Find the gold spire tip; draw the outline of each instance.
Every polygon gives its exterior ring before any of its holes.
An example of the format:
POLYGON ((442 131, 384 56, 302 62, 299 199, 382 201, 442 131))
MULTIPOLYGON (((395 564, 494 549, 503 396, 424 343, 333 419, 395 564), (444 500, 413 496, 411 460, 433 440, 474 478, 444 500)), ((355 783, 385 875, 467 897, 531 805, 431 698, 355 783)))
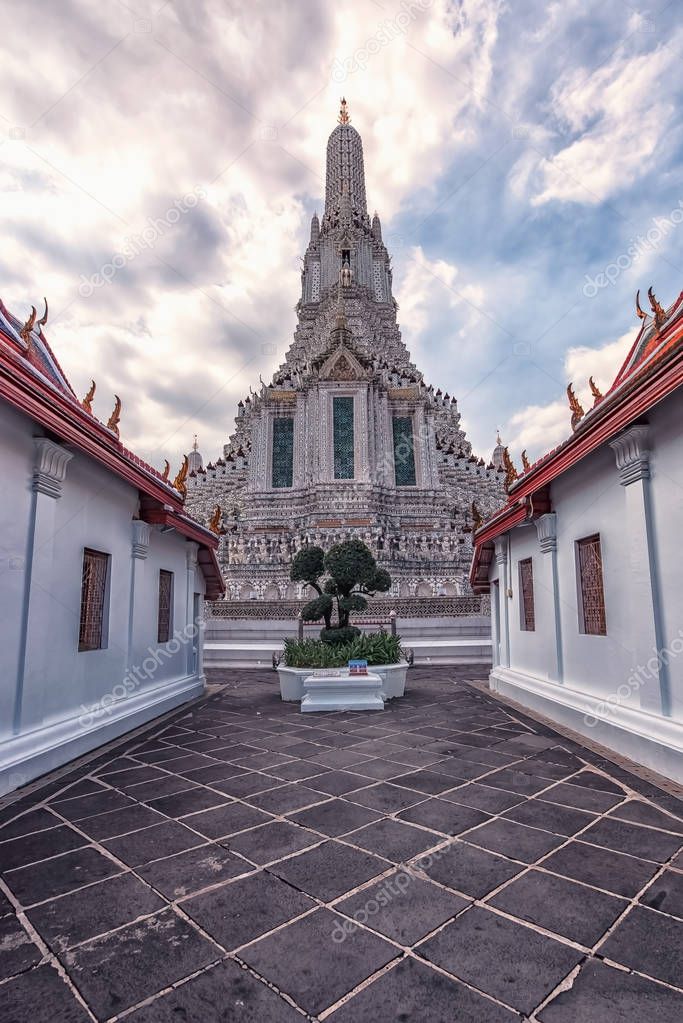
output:
POLYGON ((347 103, 346 99, 342 96, 339 115, 338 120, 338 124, 345 125, 350 123, 350 118, 348 112, 347 103))

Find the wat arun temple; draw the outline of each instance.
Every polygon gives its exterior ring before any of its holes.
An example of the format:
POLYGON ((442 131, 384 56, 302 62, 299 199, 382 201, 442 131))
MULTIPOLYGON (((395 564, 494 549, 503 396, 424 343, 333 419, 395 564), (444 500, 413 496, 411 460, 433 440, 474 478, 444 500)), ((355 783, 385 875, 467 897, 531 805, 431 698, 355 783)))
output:
POLYGON ((392 287, 391 257, 383 241, 379 216, 368 215, 362 141, 342 100, 339 119, 327 142, 324 215, 312 217, 309 243, 304 255, 294 340, 270 382, 238 403, 235 427, 219 457, 205 465, 196 445, 188 455, 187 510, 221 534, 219 555, 228 601, 291 601, 303 598, 302 587, 289 581, 289 565, 294 554, 307 543, 327 547, 352 535, 363 540, 392 575, 392 598, 428 598, 468 595, 473 528, 505 502, 505 450, 499 440, 489 463, 475 455, 462 427, 456 398, 426 382, 401 337, 392 287))

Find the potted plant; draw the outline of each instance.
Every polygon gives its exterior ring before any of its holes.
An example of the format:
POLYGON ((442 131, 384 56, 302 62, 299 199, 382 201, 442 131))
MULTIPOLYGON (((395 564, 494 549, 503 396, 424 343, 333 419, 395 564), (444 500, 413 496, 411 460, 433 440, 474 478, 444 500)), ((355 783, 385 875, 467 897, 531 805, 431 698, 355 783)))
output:
POLYGON ((383 680, 382 693, 385 699, 403 695, 408 665, 400 645, 400 637, 385 633, 365 634, 350 622, 350 616, 367 608, 367 596, 388 591, 392 583, 389 573, 378 566, 369 548, 359 540, 351 539, 332 546, 327 553, 317 546, 306 547, 299 551, 292 562, 290 577, 293 581, 304 582, 318 594, 303 607, 302 616, 304 621, 324 621, 319 640, 285 640, 284 654, 278 668, 282 700, 302 700, 304 679, 313 673, 344 667, 351 659, 363 659, 383 680))

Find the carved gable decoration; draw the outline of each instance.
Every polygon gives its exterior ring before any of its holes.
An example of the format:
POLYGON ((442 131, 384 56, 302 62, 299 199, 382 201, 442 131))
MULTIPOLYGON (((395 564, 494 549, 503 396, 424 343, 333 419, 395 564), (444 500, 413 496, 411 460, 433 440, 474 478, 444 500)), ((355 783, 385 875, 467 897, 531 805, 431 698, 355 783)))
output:
POLYGON ((359 361, 348 348, 342 345, 333 352, 323 365, 320 372, 320 379, 346 381, 352 381, 366 378, 366 373, 359 361))

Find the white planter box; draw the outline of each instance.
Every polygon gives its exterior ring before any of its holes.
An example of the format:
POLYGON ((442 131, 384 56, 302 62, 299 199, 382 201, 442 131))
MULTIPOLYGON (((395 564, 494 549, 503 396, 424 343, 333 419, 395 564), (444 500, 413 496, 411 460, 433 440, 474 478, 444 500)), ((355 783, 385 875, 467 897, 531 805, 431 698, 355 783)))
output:
POLYGON ((301 712, 348 711, 370 710, 375 711, 384 709, 384 702, 381 691, 382 681, 379 675, 371 672, 364 675, 352 676, 340 669, 333 676, 323 676, 318 674, 308 675, 303 682, 304 695, 301 705, 301 712))
MULTIPOLYGON (((277 667, 280 683, 281 697, 283 701, 301 701, 304 694, 304 679, 313 676, 326 677, 334 670, 329 669, 294 668, 281 665, 277 667)), ((368 670, 382 679, 381 693, 384 700, 400 697, 404 695, 408 664, 405 660, 395 664, 385 665, 371 665, 368 670)))

